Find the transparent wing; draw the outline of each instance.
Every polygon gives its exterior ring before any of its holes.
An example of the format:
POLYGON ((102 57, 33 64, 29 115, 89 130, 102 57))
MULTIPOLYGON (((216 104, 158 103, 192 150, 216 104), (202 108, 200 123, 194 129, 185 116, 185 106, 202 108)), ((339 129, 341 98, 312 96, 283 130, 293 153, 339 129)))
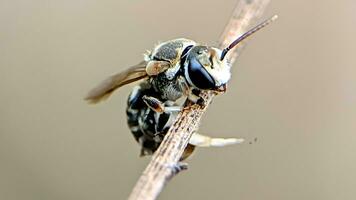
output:
POLYGON ((111 76, 102 82, 96 87, 89 91, 89 92, 85 98, 89 103, 93 103, 94 104, 106 99, 112 94, 112 92, 124 85, 143 79, 147 77, 148 77, 146 70, 147 61, 143 61, 138 64, 130 67, 124 71, 111 76))

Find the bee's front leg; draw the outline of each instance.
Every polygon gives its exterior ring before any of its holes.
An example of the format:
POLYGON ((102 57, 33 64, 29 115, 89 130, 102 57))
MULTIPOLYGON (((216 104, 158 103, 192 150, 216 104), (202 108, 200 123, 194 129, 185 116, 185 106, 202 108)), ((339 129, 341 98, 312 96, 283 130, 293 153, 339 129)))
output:
POLYGON ((165 106, 163 102, 162 102, 158 99, 154 97, 145 95, 142 98, 146 105, 154 111, 160 113, 164 113, 162 112, 168 113, 173 112, 177 112, 181 111, 181 107, 179 106, 165 106))
MULTIPOLYGON (((206 104, 205 100, 201 97, 200 96, 201 90, 196 89, 192 89, 190 95, 188 95, 188 99, 202 107, 206 106, 206 104)), ((222 85, 214 90, 213 91, 217 94, 221 94, 225 93, 227 89, 227 85, 225 84, 222 85)))
POLYGON ((196 104, 202 107, 205 107, 206 105, 206 103, 204 99, 200 96, 201 90, 196 89, 192 89, 191 92, 190 96, 188 96, 188 99, 195 103, 196 104))
POLYGON ((188 85, 184 78, 185 77, 179 77, 178 80, 178 82, 184 94, 187 98, 187 99, 195 104, 196 104, 202 107, 205 106, 205 100, 201 97, 199 96, 201 92, 200 90, 196 89, 191 89, 188 85))
POLYGON ((187 97, 188 100, 196 105, 200 106, 201 107, 205 107, 206 105, 206 103, 204 99, 203 98, 192 93, 190 93, 187 97))

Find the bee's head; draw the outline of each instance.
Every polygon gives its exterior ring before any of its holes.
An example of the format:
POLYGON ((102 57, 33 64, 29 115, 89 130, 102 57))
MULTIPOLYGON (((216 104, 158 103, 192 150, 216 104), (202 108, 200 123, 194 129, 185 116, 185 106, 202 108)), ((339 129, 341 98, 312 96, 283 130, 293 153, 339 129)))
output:
POLYGON ((277 15, 274 16, 251 29, 240 36, 224 49, 222 51, 216 48, 209 47, 205 46, 192 46, 186 47, 182 54, 181 62, 184 66, 184 74, 189 84, 199 89, 217 89, 227 83, 231 76, 229 63, 228 65, 227 60, 228 59, 224 59, 229 51, 242 41, 247 38, 251 35, 272 22, 277 19, 277 15))
POLYGON ((184 56, 184 64, 183 62, 184 70, 184 74, 189 84, 199 89, 209 89, 214 90, 227 83, 231 75, 230 71, 230 67, 226 60, 227 59, 221 60, 220 59, 222 51, 216 48, 209 47, 205 46, 192 46, 189 50, 184 56))

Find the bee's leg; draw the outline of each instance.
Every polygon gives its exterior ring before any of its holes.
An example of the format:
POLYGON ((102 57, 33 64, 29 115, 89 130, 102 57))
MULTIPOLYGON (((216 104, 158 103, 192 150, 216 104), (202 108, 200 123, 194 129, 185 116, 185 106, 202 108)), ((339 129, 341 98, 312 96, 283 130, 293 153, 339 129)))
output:
POLYGON ((221 147, 229 145, 242 143, 245 140, 241 138, 213 138, 208 136, 202 135, 198 133, 194 133, 190 139, 189 144, 194 145, 200 147, 221 147))
POLYGON ((170 67, 170 63, 166 61, 162 61, 153 60, 149 61, 146 67, 146 72, 149 76, 153 76, 158 74, 164 71, 170 67))
POLYGON ((195 89, 193 89, 191 93, 191 97, 189 97, 194 99, 195 97, 195 103, 202 107, 205 106, 206 102, 205 101, 202 97, 200 97, 201 90, 195 89))
POLYGON ((162 112, 168 113, 173 112, 177 112, 181 111, 182 108, 179 106, 166 106, 158 99, 157 98, 145 95, 142 98, 146 105, 154 111, 160 113, 164 113, 162 112))
POLYGON ((172 170, 172 174, 167 178, 171 179, 174 176, 178 174, 180 172, 184 170, 187 170, 188 168, 188 164, 183 162, 178 162, 178 163, 167 166, 172 170))
POLYGON ((179 77, 178 80, 178 82, 185 96, 187 96, 188 100, 201 106, 204 106, 205 104, 204 99, 198 95, 200 95, 200 90, 196 89, 190 89, 187 83, 184 78, 185 77, 179 77))
POLYGON ((188 100, 194 103, 195 104, 200 105, 198 106, 204 107, 206 104, 205 100, 201 97, 199 96, 200 92, 201 91, 197 89, 193 89, 187 96, 188 100))

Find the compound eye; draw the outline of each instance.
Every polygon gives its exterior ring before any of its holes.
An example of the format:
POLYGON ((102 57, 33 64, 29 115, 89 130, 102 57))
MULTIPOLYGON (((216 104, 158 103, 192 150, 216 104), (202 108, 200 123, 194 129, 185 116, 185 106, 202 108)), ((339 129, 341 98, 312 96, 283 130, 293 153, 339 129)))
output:
POLYGON ((190 57, 192 58, 187 58, 189 59, 188 68, 188 74, 191 81, 197 88, 202 89, 211 89, 215 88, 215 82, 213 78, 195 57, 190 57))

